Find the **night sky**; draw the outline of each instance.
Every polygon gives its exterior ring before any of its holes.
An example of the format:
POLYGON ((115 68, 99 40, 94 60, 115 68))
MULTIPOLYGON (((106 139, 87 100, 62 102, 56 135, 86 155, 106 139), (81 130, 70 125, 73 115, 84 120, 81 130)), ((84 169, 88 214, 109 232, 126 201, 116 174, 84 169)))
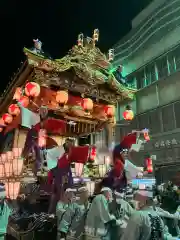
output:
POLYGON ((7 84, 11 79, 14 73, 20 65, 20 61, 24 61, 25 57, 22 51, 24 46, 31 48, 33 45, 32 38, 39 38, 43 43, 43 50, 51 55, 52 57, 59 58, 66 54, 69 49, 76 43, 77 35, 81 32, 91 37, 94 29, 97 28, 100 30, 100 39, 98 45, 102 51, 106 51, 126 34, 130 31, 132 18, 138 14, 151 0, 80 0, 76 1, 72 0, 43 0, 30 1, 14 0, 0 0, 0 28, 1 34, 0 38, 1 50, 1 79, 0 92, 3 92, 7 84))

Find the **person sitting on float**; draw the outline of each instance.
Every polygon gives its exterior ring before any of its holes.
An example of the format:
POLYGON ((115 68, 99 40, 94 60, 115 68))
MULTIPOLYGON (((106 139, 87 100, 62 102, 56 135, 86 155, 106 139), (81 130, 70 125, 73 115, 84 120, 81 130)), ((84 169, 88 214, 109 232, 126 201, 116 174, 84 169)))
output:
POLYGON ((143 132, 134 131, 126 136, 125 136, 121 143, 115 146, 112 153, 113 161, 113 167, 111 171, 109 172, 108 176, 109 178, 113 178, 113 182, 115 189, 117 189, 124 188, 126 187, 128 182, 135 178, 139 175, 142 176, 143 172, 135 165, 130 161, 131 157, 131 152, 137 152, 140 150, 141 146, 145 141, 140 139, 141 134, 143 134, 143 132))

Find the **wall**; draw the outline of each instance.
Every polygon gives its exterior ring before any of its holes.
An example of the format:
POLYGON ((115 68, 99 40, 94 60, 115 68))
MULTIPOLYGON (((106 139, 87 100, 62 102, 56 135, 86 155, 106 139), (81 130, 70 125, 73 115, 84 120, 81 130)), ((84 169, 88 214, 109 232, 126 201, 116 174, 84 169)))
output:
POLYGON ((132 26, 133 28, 137 27, 141 24, 147 19, 147 16, 149 16, 155 12, 157 8, 158 8, 166 1, 168 0, 155 0, 151 3, 140 13, 132 20, 132 26))
MULTIPOLYGON (((129 125, 125 126, 116 126, 116 142, 118 143, 123 136, 135 129, 141 129, 148 128, 150 131, 151 141, 144 146, 139 153, 134 154, 134 163, 140 165, 144 164, 144 156, 148 153, 152 154, 157 156, 157 163, 170 162, 176 162, 180 161, 180 98, 180 80, 180 72, 176 72, 164 80, 160 80, 149 86, 141 90, 137 93, 136 100, 136 106, 137 114, 134 119, 129 125)), ((122 120, 118 124, 123 124, 122 120)))
POLYGON ((168 0, 164 5, 160 7, 154 12, 152 16, 148 16, 146 20, 135 28, 123 39, 115 46, 115 58, 113 64, 116 65, 122 64, 125 68, 125 72, 128 74, 137 69, 151 60, 158 56, 162 54, 175 45, 179 42, 180 28, 180 0, 168 0))
POLYGON ((151 85, 137 92, 136 99, 136 106, 137 114, 139 114, 147 111, 148 110, 156 108, 167 104, 177 100, 180 99, 180 90, 179 92, 180 86, 180 81, 179 83, 180 76, 180 72, 176 72, 164 80, 162 80, 158 81, 151 85))

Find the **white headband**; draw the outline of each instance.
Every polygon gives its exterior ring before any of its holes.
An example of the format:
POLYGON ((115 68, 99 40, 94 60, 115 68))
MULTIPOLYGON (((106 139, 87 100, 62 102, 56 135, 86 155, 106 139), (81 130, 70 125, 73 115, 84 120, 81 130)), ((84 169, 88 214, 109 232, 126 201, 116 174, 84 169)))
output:
POLYGON ((153 198, 153 192, 144 190, 139 190, 135 193, 143 197, 153 198))
POLYGON ((68 190, 67 188, 65 192, 76 192, 76 189, 74 189, 68 188, 68 190))

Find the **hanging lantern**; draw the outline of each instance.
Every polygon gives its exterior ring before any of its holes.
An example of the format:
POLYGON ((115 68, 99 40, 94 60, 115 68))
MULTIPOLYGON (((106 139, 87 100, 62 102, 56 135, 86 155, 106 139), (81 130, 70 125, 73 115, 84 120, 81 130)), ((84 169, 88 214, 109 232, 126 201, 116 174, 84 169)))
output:
POLYGON ((151 158, 147 158, 146 161, 146 169, 148 173, 152 173, 153 171, 153 166, 152 159, 151 158))
POLYGON ((18 199, 17 198, 19 194, 20 188, 20 182, 5 182, 5 184, 6 196, 12 200, 18 199))
POLYGON ((10 114, 14 116, 18 116, 20 113, 20 109, 17 104, 11 104, 8 109, 9 114, 10 114))
POLYGON ((94 193, 95 187, 95 182, 93 181, 88 181, 87 183, 86 181, 86 186, 91 197, 94 193))
POLYGON ((108 118, 110 118, 114 117, 115 113, 115 107, 112 105, 108 105, 104 107, 105 112, 108 118))
POLYGON ((89 159, 91 161, 95 161, 96 155, 97 154, 96 147, 94 146, 92 146, 90 150, 89 159))
POLYGON ((26 96, 22 96, 19 101, 19 104, 20 102, 22 106, 26 108, 29 104, 29 98, 26 96))
POLYGON ((2 153, 1 156, 1 162, 4 163, 7 161, 7 155, 4 153, 2 153))
POLYGON ((7 151, 9 152, 6 152, 7 161, 11 161, 13 158, 13 152, 11 151, 7 151))
POLYGON ((19 101, 22 95, 22 90, 19 86, 18 88, 16 88, 13 98, 15 100, 19 101))
POLYGON ((38 139, 38 145, 41 149, 42 148, 46 146, 47 135, 46 137, 46 130, 45 129, 41 129, 39 130, 38 139))
POLYGON ((102 178, 104 177, 107 172, 107 168, 105 164, 102 164, 98 165, 99 176, 102 178))
POLYGON ((4 165, 0 163, 0 178, 4 178, 5 177, 4 172, 4 165))
POLYGON ((64 91, 58 91, 56 95, 56 101, 60 104, 58 105, 64 106, 68 101, 68 92, 64 91))
POLYGON ((76 177, 81 177, 83 172, 84 164, 80 163, 75 163, 75 173, 76 177))
POLYGON ((22 153, 22 148, 13 148, 12 153, 13 151, 13 157, 16 158, 20 158, 22 153))
POLYGON ((5 176, 8 177, 14 176, 13 175, 13 169, 12 162, 5 162, 4 165, 5 176))
POLYGON ((133 111, 132 111, 130 106, 128 105, 127 104, 126 109, 123 113, 123 117, 125 120, 130 121, 134 118, 134 114, 133 111))
POLYGON ((2 118, 5 124, 10 124, 13 120, 13 119, 12 115, 11 115, 7 113, 3 114, 2 118))
POLYGON ((84 98, 82 102, 82 106, 85 111, 88 112, 92 110, 93 108, 93 101, 89 98, 84 98))
POLYGON ((29 97, 38 97, 40 93, 40 85, 38 83, 32 82, 28 82, 25 86, 25 94, 29 97))
POLYGON ((21 159, 14 159, 12 162, 13 176, 17 177, 21 175, 23 167, 23 160, 21 159))

